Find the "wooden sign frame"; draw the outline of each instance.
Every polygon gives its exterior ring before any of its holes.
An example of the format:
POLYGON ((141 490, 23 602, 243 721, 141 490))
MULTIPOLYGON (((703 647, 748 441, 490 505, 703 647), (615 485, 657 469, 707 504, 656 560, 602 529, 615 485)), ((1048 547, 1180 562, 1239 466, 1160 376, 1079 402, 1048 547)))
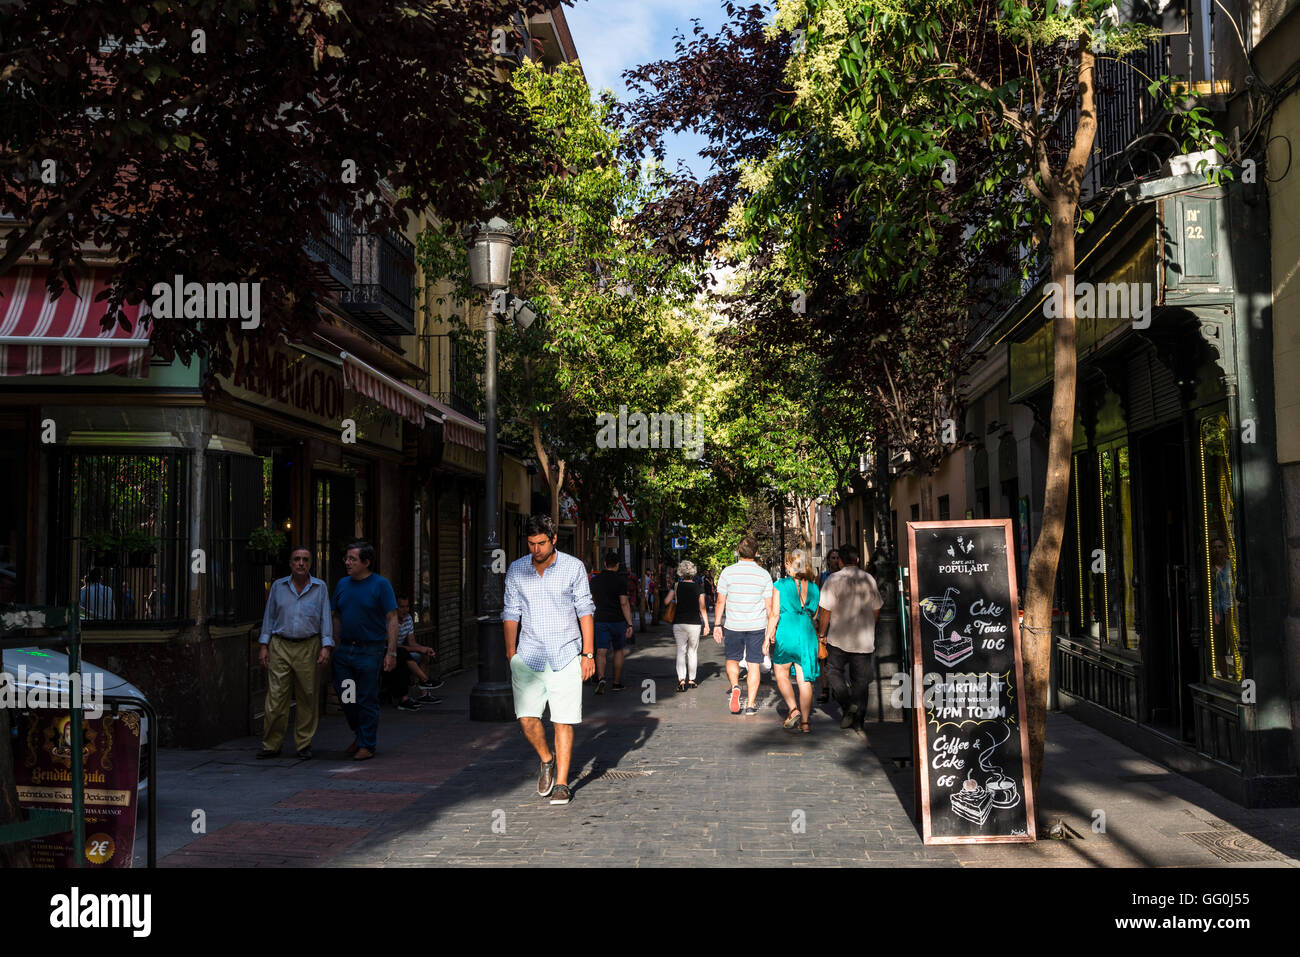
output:
POLYGON ((1031 843, 1036 841, 1036 807, 1030 761, 1016 570, 1012 520, 1008 519, 972 519, 907 523, 911 626, 912 634, 912 687, 915 728, 913 755, 917 788, 917 806, 924 844, 1031 843), (921 619, 917 566, 916 532, 937 529, 985 528, 1000 527, 1004 532, 1013 655, 1027 833, 1019 835, 938 835, 933 834, 928 758, 929 749, 927 712, 924 707, 924 666, 922 642, 916 638, 917 624, 921 619))

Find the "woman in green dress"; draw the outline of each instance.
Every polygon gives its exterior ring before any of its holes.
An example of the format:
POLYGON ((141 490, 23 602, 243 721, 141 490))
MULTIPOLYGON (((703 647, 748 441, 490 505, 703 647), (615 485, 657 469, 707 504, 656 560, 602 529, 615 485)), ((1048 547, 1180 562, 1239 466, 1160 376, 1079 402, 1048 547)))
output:
POLYGON ((818 607, 819 591, 802 551, 786 552, 785 565, 788 576, 775 581, 769 599, 768 629, 762 649, 767 655, 775 637, 775 648, 772 652, 773 671, 780 692, 790 711, 782 727, 792 731, 798 726, 800 732, 809 733, 813 694, 813 684, 819 676, 818 646, 819 642, 813 621, 818 607), (797 698, 791 679, 792 669, 798 686, 797 698))

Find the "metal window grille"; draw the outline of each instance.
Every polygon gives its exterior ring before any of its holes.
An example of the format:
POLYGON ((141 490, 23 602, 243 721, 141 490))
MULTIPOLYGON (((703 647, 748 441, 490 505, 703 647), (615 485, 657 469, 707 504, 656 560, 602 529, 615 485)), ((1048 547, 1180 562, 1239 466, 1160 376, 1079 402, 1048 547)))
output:
POLYGON ((264 463, 261 458, 226 454, 208 454, 206 466, 207 574, 207 614, 216 621, 247 622, 261 618, 270 578, 277 570, 250 561, 247 552, 251 532, 264 524, 269 507, 264 480, 264 463))
POLYGON ((122 627, 138 622, 177 623, 188 617, 188 564, 187 453, 108 453, 62 450, 53 457, 50 487, 51 533, 47 602, 79 604, 85 628, 122 627), (135 548, 122 543, 122 537, 130 532, 140 536, 135 548))
POLYGON ((472 356, 468 355, 462 343, 454 336, 447 334, 429 334, 421 337, 426 350, 426 367, 427 371, 426 390, 436 399, 459 412, 481 422, 484 415, 481 398, 482 393, 472 356))

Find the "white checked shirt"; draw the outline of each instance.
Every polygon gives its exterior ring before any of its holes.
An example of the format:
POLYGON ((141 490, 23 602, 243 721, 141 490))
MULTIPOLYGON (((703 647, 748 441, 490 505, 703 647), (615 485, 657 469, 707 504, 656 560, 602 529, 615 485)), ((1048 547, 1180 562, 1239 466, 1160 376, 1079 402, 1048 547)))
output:
POLYGON ((531 555, 525 555, 511 564, 506 573, 502 620, 521 622, 516 652, 533 671, 543 671, 548 663, 555 672, 569 664, 582 650, 582 637, 578 619, 595 614, 585 564, 575 557, 556 551, 554 562, 539 576, 534 567, 531 555))

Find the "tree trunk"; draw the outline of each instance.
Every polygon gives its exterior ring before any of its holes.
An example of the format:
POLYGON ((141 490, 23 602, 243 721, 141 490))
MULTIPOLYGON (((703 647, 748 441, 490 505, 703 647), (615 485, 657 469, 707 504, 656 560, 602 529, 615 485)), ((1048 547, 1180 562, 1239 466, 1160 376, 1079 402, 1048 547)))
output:
MULTIPOLYGON (((1035 794, 1039 793, 1044 753, 1052 637, 1051 633, 1053 597, 1067 510, 1077 382, 1076 324, 1073 296, 1062 294, 1063 315, 1054 320, 1054 373, 1046 483, 1044 491, 1041 527, 1029 560, 1024 602, 1022 636, 1032 775, 1035 794)), ((1075 269, 1074 226, 1074 204, 1064 199, 1052 203, 1052 281, 1065 286, 1075 269)))
POLYGON ((558 529, 560 521, 560 497, 563 489, 566 466, 565 460, 557 460, 555 480, 552 489, 551 518, 558 529))
MULTIPOLYGON (((1080 117, 1064 168, 1055 181, 1043 177, 1051 225, 1049 245, 1052 281, 1062 287, 1060 315, 1054 321, 1054 367, 1047 470, 1040 532, 1029 559, 1023 611, 1022 640, 1032 780, 1035 795, 1040 795, 1045 744, 1052 636, 1052 611, 1056 577, 1067 513, 1077 382, 1076 324, 1073 285, 1075 270, 1075 232, 1080 184, 1097 133, 1096 90, 1094 84, 1095 56, 1087 46, 1081 44, 1079 77, 1080 117)), ((1046 157, 1045 148, 1040 143, 1039 157, 1046 157)))

